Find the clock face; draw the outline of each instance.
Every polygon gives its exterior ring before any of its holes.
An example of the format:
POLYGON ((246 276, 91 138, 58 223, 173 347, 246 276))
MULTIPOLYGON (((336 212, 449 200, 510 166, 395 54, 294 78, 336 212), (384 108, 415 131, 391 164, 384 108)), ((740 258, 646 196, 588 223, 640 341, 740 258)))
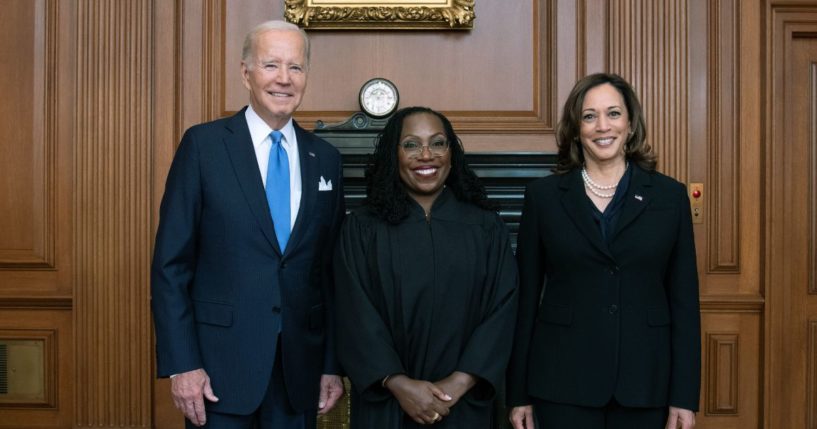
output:
POLYGON ((360 92, 360 103, 362 110, 371 116, 376 117, 385 117, 392 113, 396 110, 399 100, 399 95, 397 90, 393 83, 385 79, 380 78, 376 78, 370 80, 363 85, 360 92))

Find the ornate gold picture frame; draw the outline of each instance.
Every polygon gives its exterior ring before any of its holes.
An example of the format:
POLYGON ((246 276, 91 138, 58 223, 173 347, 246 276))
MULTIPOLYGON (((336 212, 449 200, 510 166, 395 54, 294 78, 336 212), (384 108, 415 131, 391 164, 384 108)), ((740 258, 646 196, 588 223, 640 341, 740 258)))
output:
POLYGON ((285 19, 306 29, 459 29, 472 29, 475 21, 474 6, 475 0, 285 0, 285 19))

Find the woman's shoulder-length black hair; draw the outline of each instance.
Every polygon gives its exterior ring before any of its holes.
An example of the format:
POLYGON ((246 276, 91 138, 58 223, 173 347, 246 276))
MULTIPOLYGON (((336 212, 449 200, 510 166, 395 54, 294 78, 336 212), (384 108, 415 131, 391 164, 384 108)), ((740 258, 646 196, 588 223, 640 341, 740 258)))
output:
POLYGON ((436 115, 442 122, 451 153, 451 168, 445 184, 458 200, 475 205, 486 210, 495 210, 494 206, 487 198, 486 190, 476 175, 467 164, 463 147, 450 122, 443 114, 426 107, 408 107, 399 110, 390 118, 377 139, 374 152, 369 159, 365 174, 367 195, 364 203, 374 215, 392 224, 399 223, 408 216, 411 200, 399 175, 398 148, 405 118, 414 114, 424 113, 436 115))

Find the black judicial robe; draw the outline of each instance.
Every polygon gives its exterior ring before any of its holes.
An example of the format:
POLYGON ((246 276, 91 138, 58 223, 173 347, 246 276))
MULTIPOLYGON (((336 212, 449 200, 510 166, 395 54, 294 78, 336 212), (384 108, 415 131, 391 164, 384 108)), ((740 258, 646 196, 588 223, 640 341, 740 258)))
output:
POLYGON ((517 270, 506 227, 497 214, 457 200, 446 188, 435 201, 428 221, 419 205, 413 204, 408 218, 398 225, 392 225, 374 216, 365 207, 349 214, 342 229, 335 262, 339 360, 353 383, 351 427, 387 429, 420 427, 402 412, 397 400, 380 383, 386 375, 402 373, 412 378, 436 382, 459 370, 477 376, 478 382, 451 410, 450 415, 435 424, 434 428, 489 428, 491 423, 493 400, 509 359, 517 308, 517 270))

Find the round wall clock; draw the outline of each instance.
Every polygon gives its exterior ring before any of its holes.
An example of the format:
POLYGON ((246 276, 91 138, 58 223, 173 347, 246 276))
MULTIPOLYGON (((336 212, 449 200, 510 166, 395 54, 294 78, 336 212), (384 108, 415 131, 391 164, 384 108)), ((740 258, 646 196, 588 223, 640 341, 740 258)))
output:
POLYGON ((395 85, 389 80, 382 78, 373 78, 362 85, 359 95, 359 100, 362 111, 371 116, 377 118, 382 118, 390 115, 397 109, 399 102, 399 94, 395 85))

